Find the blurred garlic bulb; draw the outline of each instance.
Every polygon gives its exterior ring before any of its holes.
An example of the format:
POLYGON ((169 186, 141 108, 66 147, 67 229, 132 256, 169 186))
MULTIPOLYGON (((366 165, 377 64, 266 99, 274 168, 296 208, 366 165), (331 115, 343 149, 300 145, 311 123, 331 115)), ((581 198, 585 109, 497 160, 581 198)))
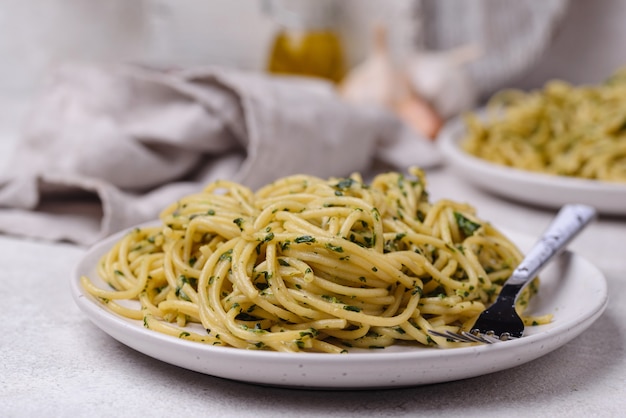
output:
POLYGON ((370 104, 377 104, 385 106, 391 105, 397 93, 396 91, 397 87, 396 80, 397 72, 390 56, 387 46, 387 37, 386 28, 379 25, 374 28, 373 44, 370 54, 365 60, 350 71, 342 82, 339 87, 339 94, 346 100, 353 103, 370 104))
POLYGON ((372 50, 367 58, 360 64, 350 71, 338 88, 339 93, 346 101, 357 104, 374 104, 390 109, 409 126, 419 133, 429 138, 434 138, 442 124, 441 119, 426 101, 422 100, 411 85, 409 78, 394 65, 388 50, 386 27, 378 26, 374 30, 374 40, 372 50))
POLYGON ((478 58, 481 53, 480 49, 474 45, 467 45, 443 52, 427 51, 422 51, 415 54, 409 59, 406 68, 409 79, 413 87, 424 100, 428 101, 442 118, 446 119, 472 108, 476 105, 477 93, 467 71, 466 64, 478 58))

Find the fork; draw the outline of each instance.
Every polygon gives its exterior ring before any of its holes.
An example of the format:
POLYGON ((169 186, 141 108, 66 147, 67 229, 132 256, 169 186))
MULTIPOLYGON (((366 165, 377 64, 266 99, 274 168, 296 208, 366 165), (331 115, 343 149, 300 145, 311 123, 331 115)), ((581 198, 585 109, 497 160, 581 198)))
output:
POLYGON ((487 309, 481 313, 470 331, 464 331, 458 332, 429 330, 430 334, 459 342, 468 342, 493 343, 522 337, 524 330, 524 323, 517 313, 515 307, 516 300, 520 293, 525 287, 543 268, 551 260, 563 250, 578 233, 596 217, 596 210, 590 206, 579 204, 568 204, 563 206, 549 226, 504 284, 495 302, 487 309))

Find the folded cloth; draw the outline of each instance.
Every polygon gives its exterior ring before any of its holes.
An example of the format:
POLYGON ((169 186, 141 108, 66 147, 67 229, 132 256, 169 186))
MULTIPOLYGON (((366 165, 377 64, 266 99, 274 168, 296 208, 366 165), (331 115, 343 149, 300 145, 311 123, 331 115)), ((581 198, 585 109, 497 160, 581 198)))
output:
POLYGON ((204 185, 220 178, 233 180, 255 189, 279 177, 299 173, 324 177, 349 175, 353 171, 365 172, 379 161, 402 171, 412 164, 427 168, 440 162, 432 143, 412 132, 397 119, 383 110, 349 105, 336 96, 331 85, 322 81, 216 68, 166 71, 126 65, 107 67, 69 63, 55 71, 35 106, 5 174, 0 177, 0 232, 49 240, 61 240, 90 245, 114 232, 156 218, 163 208, 183 196, 201 190, 204 185))

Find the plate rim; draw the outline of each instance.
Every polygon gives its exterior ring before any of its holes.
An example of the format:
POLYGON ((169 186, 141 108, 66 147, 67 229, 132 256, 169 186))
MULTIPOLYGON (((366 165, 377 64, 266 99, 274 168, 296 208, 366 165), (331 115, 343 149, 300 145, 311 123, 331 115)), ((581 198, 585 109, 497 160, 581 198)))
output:
MULTIPOLYGON (((87 272, 93 272, 95 265, 89 262, 108 249, 110 245, 133 227, 112 235, 89 248, 74 267, 70 282, 71 295, 76 304, 92 323, 111 337, 135 350, 161 361, 208 375, 251 383, 282 387, 324 389, 348 389, 353 390, 413 386, 458 380, 503 370, 534 360, 569 342, 589 327, 604 311, 608 303, 608 288, 605 276, 598 268, 584 258, 572 252, 567 251, 577 262, 581 262, 594 272, 594 277, 602 279, 597 283, 599 297, 582 318, 573 318, 539 332, 505 343, 446 349, 419 347, 405 351, 378 351, 353 353, 345 355, 337 355, 321 353, 287 353, 213 346, 174 337, 146 329, 139 322, 124 318, 107 309, 92 296, 83 291, 80 282, 80 276, 87 272), (388 381, 380 376, 357 381, 346 372, 335 370, 349 366, 371 366, 372 362, 377 363, 391 362, 409 368, 416 362, 443 359, 456 364, 459 359, 475 358, 487 354, 492 357, 503 357, 503 353, 524 351, 514 362, 492 366, 478 373, 474 370, 469 373, 451 369, 440 375, 399 375, 388 381), (297 373, 283 376, 272 376, 243 371, 239 368, 233 368, 232 372, 216 371, 202 362, 202 356, 216 357, 254 368, 254 363, 279 366, 286 364, 299 368, 324 367, 327 372, 333 374, 328 381, 301 379, 297 373), (195 357, 189 361, 172 361, 169 355, 154 351, 163 346, 174 347, 195 357)), ((522 233, 503 230, 507 233, 532 243, 532 238, 522 233)))

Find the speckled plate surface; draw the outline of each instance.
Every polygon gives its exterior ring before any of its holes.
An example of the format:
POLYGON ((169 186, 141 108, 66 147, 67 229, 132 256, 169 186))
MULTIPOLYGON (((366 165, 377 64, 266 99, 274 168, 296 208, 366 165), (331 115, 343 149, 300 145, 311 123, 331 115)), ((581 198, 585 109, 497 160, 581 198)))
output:
POLYGON ((466 181, 473 185, 497 195, 521 202, 545 207, 558 208, 567 203, 579 203, 591 205, 597 209, 600 213, 612 215, 626 215, 626 184, 545 174, 513 168, 493 163, 466 153, 459 145, 465 134, 465 124, 461 118, 457 118, 448 123, 437 138, 437 142, 443 157, 453 172, 466 181))
MULTIPOLYGON (((127 319, 116 315, 83 290, 80 284, 80 275, 87 275, 98 284, 95 267, 99 259, 122 235, 117 234, 96 245, 88 251, 76 267, 71 282, 71 291, 76 304, 92 322, 112 337, 136 350, 161 361, 209 375, 257 384, 303 388, 330 389, 360 389, 397 387, 430 384, 468 378, 505 370, 536 359, 573 340, 593 323, 603 312, 607 303, 607 285, 603 274, 585 259, 571 252, 564 253, 541 273, 541 289, 530 305, 531 312, 537 314, 553 313, 555 318, 551 324, 527 328, 525 336, 519 339, 496 344, 444 349, 398 346, 375 350, 364 350, 341 355, 309 353, 281 353, 210 346, 165 335, 144 328, 141 322, 127 319)), ((508 236, 523 249, 529 248, 534 239, 509 231, 508 236)))

